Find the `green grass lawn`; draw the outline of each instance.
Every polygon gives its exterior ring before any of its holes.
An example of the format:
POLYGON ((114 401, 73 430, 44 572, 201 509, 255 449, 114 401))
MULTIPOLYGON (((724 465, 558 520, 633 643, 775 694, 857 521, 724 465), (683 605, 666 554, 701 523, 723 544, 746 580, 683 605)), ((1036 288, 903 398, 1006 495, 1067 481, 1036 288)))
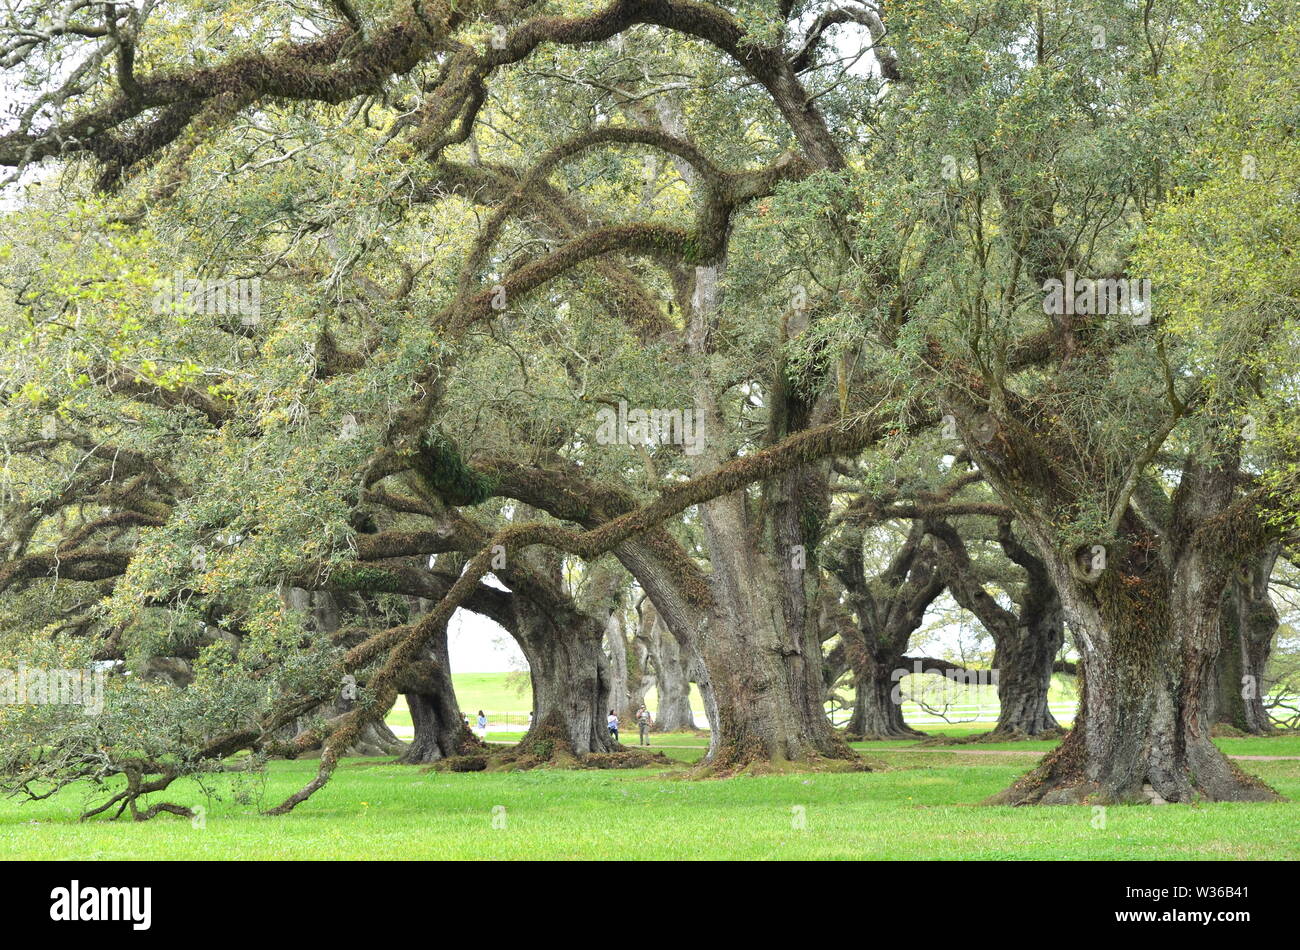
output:
MULTIPOLYGON (((71 789, 50 800, 26 804, 0 800, 0 857, 11 859, 218 859, 583 858, 799 858, 1300 859, 1300 803, 1107 808, 1103 828, 1090 807, 986 808, 975 804, 1007 785, 1036 761, 1030 754, 965 755, 960 747, 919 749, 906 742, 854 744, 889 769, 872 773, 787 775, 698 781, 675 778, 663 770, 442 774, 375 760, 348 760, 329 785, 287 817, 259 816, 256 803, 272 804, 305 782, 316 766, 310 761, 272 763, 253 800, 240 802, 226 792, 208 801, 193 782, 180 786, 168 799, 207 808, 203 827, 166 815, 145 824, 75 821, 83 795, 71 789)), ((1292 799, 1300 799, 1300 761, 1239 763, 1292 799)), ((1300 754, 1300 737, 1220 741, 1231 754, 1300 754)), ((683 734, 653 737, 671 757, 685 763, 702 756, 707 737, 683 734)), ((1013 750, 1030 752, 1031 743, 1011 743, 1013 750)))

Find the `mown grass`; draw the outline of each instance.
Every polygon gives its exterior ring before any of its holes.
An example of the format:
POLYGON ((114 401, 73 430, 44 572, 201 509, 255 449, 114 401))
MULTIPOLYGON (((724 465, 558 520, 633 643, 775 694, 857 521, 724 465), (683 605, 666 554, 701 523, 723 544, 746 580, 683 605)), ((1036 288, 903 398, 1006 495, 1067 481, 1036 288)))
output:
MULTIPOLYGON (((85 796, 72 789, 43 802, 0 801, 0 856, 9 859, 155 859, 648 858, 786 858, 1300 859, 1300 803, 1109 808, 1102 817, 1090 807, 980 808, 976 803, 1010 783, 1036 761, 1030 754, 964 755, 955 748, 923 748, 904 742, 855 744, 889 770, 846 774, 817 773, 695 781, 661 770, 443 774, 372 760, 348 760, 328 786, 287 817, 269 818, 258 815, 258 804, 271 805, 308 779, 313 762, 272 762, 264 781, 245 788, 255 796, 241 803, 219 782, 218 797, 206 798, 194 782, 179 787, 168 799, 206 808, 203 827, 167 815, 145 824, 75 821, 85 796)), ((1293 800, 1300 799, 1300 761, 1239 763, 1293 800)), ((670 756, 684 763, 703 755, 705 737, 685 734, 654 737, 670 756)), ((1299 739, 1220 740, 1290 750, 1299 739)))

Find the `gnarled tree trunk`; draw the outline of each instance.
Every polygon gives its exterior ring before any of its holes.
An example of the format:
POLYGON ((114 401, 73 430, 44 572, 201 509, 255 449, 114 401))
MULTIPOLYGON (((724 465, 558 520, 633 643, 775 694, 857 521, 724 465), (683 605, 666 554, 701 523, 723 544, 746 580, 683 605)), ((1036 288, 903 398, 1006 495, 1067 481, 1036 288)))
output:
POLYGON ((996 641, 993 666, 998 672, 997 689, 1000 706, 998 720, 993 734, 1036 736, 1061 728, 1049 708, 1049 693, 1055 659, 1064 642, 1064 628, 1063 615, 1058 601, 1055 609, 1031 624, 1019 624, 996 641))
POLYGON ((1223 599, 1221 618, 1222 635, 1218 667, 1217 689, 1209 694, 1212 700, 1209 712, 1212 721, 1226 724, 1249 734, 1266 735, 1275 731, 1265 705, 1265 675, 1274 637, 1279 627, 1279 617, 1269 592, 1269 584, 1279 551, 1278 545, 1272 545, 1230 581, 1223 599))
MULTIPOLYGON (((762 506, 752 506, 745 490, 718 497, 699 506, 709 554, 707 619, 697 647, 712 687, 710 717, 712 728, 707 767, 724 772, 759 764, 809 763, 829 759, 853 761, 858 758, 832 729, 824 708, 817 618, 810 609, 816 589, 815 548, 828 503, 828 465, 820 463, 798 466, 774 476, 762 485, 762 506)), ((686 345, 693 354, 705 358, 712 352, 712 330, 720 315, 722 263, 693 269, 690 292, 682 292, 683 309, 690 314, 686 345)), ((712 380, 702 373, 694 380, 701 453, 691 458, 697 472, 713 471, 729 459, 729 449, 720 437, 727 427, 712 380)), ((780 371, 769 400, 768 442, 774 442, 810 424, 818 407, 788 385, 780 371)))
POLYGON ((904 656, 887 652, 873 653, 867 649, 850 649, 850 661, 853 672, 855 699, 853 710, 845 730, 850 737, 866 739, 887 739, 924 737, 923 733, 907 725, 902 714, 901 680, 895 673, 908 668, 904 656))
POLYGON ((710 581, 714 601, 705 635, 701 639, 701 655, 709 671, 717 705, 710 764, 723 770, 759 761, 804 762, 821 758, 851 759, 853 754, 831 728, 823 706, 819 639, 806 629, 806 615, 797 615, 798 605, 781 593, 797 586, 795 596, 805 603, 801 577, 792 577, 784 565, 778 566, 753 541, 749 533, 744 498, 738 494, 717 499, 702 506, 702 519, 709 542, 711 570, 710 581))
POLYGON ((924 524, 915 521, 905 541, 878 575, 868 576, 861 532, 850 530, 841 533, 841 544, 829 554, 827 566, 843 586, 850 617, 834 598, 822 598, 823 623, 838 625, 843 652, 853 676, 855 703, 845 732, 849 737, 865 739, 915 738, 925 735, 906 724, 902 714, 901 678, 910 665, 904 658, 911 636, 922 624, 926 610, 943 591, 945 584, 937 569, 934 552, 926 540, 924 524))
POLYGON ((1082 658, 1083 696, 1079 721, 1064 742, 1028 775, 991 801, 998 804, 1098 802, 1276 801, 1277 793, 1237 768, 1211 741, 1211 719, 1206 714, 1207 694, 1217 688, 1216 664, 1220 638, 1220 603, 1227 576, 1223 566, 1252 541, 1249 530, 1237 538, 1225 537, 1218 516, 1231 498, 1231 473, 1191 464, 1173 504, 1175 539, 1161 554, 1159 543, 1128 517, 1120 529, 1126 543, 1113 545, 1101 571, 1083 567, 1083 562, 1059 554, 1045 525, 1030 525, 1059 590, 1082 658), (1209 524, 1213 533, 1197 534, 1195 527, 1209 524))
POLYGON ((519 609, 517 613, 516 636, 529 664, 534 706, 534 723, 519 745, 522 750, 547 758, 569 754, 580 758, 589 754, 619 751, 619 746, 608 733, 607 716, 610 709, 610 680, 608 663, 602 649, 603 628, 587 616, 576 611, 548 612, 538 609, 519 609), (543 755, 533 747, 540 741, 545 747, 543 755))
POLYGON ((690 676, 679 645, 657 618, 649 630, 651 651, 650 655, 654 671, 654 680, 658 701, 654 716, 654 731, 669 732, 695 729, 694 718, 690 703, 690 676))
POLYGON ((426 645, 426 659, 406 674, 402 686, 414 727, 414 737, 401 758, 402 762, 410 764, 432 763, 451 756, 481 751, 482 745, 465 724, 456 699, 450 668, 447 638, 447 625, 443 623, 426 645))

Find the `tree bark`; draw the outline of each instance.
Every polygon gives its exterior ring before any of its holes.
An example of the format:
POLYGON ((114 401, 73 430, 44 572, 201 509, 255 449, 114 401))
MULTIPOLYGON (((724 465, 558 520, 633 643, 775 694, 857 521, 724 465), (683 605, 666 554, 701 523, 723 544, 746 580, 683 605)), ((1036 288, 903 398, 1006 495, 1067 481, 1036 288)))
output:
POLYGON ((651 627, 651 656, 655 675, 654 679, 658 700, 654 718, 654 731, 671 732, 695 729, 695 724, 690 702, 690 680, 687 667, 679 645, 658 620, 651 627))
POLYGON ((609 659, 610 681, 610 702, 622 721, 630 710, 634 711, 631 680, 633 676, 640 678, 632 652, 636 648, 628 642, 620 611, 613 611, 605 628, 605 648, 609 659))
MULTIPOLYGON (((710 717, 712 728, 707 766, 724 773, 758 764, 809 763, 831 759, 853 762, 858 757, 832 729, 823 704, 820 639, 814 612, 817 574, 813 557, 828 504, 828 464, 798 466, 769 479, 762 487, 762 504, 753 511, 746 491, 718 497, 700 506, 700 515, 709 553, 707 622, 699 638, 698 651, 712 686, 710 717)), ((711 355, 713 334, 721 309, 721 273, 724 265, 695 268, 682 307, 688 313, 687 350, 702 359, 711 355)), ((695 397, 703 451, 690 459, 698 473, 715 469, 726 462, 730 453, 720 435, 727 430, 712 378, 697 371, 695 397)), ((818 411, 818 400, 808 402, 787 383, 783 366, 778 368, 769 402, 768 442, 805 427, 818 411)))
POLYGON ((1049 697, 1054 661, 1064 642, 1063 616, 1058 600, 1056 609, 1028 624, 1019 625, 996 640, 993 666, 998 672, 997 690, 1000 707, 994 735, 1014 735, 1035 736, 1059 730, 1060 726, 1050 711, 1049 697))
POLYGON ((921 625, 926 611, 946 586, 936 566, 935 555, 925 536, 925 525, 915 521, 907 537, 880 573, 869 577, 863 551, 863 537, 859 531, 842 531, 840 544, 828 554, 827 567, 842 584, 850 617, 835 598, 822 598, 823 623, 838 625, 844 655, 853 674, 855 701, 845 734, 860 739, 916 738, 925 734, 905 724, 901 709, 901 676, 895 672, 909 668, 904 658, 911 637, 921 625))
MULTIPOLYGON (((744 497, 738 493, 708 502, 701 511, 713 569, 710 578, 714 602, 700 649, 718 704, 710 765, 722 769, 742 767, 758 761, 803 762, 824 758, 849 759, 854 755, 831 728, 823 706, 819 638, 805 635, 804 617, 790 617, 790 601, 781 594, 793 581, 755 545, 748 531, 744 497)), ((804 597, 800 579, 797 596, 804 597)))
POLYGON ((456 699, 450 668, 446 623, 430 639, 426 649, 426 662, 420 665, 422 675, 410 677, 409 688, 403 690, 412 719, 415 736, 399 761, 409 764, 423 764, 435 762, 447 757, 482 751, 482 745, 465 724, 456 699))
POLYGON ((1278 545, 1272 545, 1230 580, 1223 600, 1221 618, 1221 641, 1218 668, 1217 689, 1209 694, 1213 701, 1209 713, 1212 722, 1223 723, 1253 735, 1270 735, 1275 729, 1265 707, 1265 675, 1274 637, 1279 627, 1279 617, 1269 592, 1269 584, 1279 551, 1278 545))
POLYGON ((864 649, 850 650, 855 692, 855 702, 851 716, 845 730, 849 736, 866 739, 922 738, 925 734, 906 724, 901 710, 900 679, 894 675, 895 671, 908 668, 902 654, 874 653, 864 649))
MULTIPOLYGON (((1211 719, 1206 714, 1207 693, 1216 688, 1216 664, 1220 638, 1220 603, 1228 575, 1222 566, 1253 546, 1256 527, 1236 525, 1232 536, 1225 515, 1232 495, 1233 471, 1189 463, 1175 497, 1174 512, 1164 539, 1153 537, 1129 514, 1121 526, 1121 542, 1110 546, 1104 568, 1094 572, 1058 545, 1049 525, 1027 508, 1022 515, 1051 572, 1082 657, 1083 683, 1080 717, 1071 733, 1034 771, 989 801, 1000 804, 1025 804, 1224 801, 1271 801, 1279 798, 1273 790, 1239 770, 1211 741, 1211 719)), ((1010 487, 997 486, 1008 500, 1018 496, 1010 487)))
POLYGON ((534 723, 519 744, 521 750, 545 758, 583 757, 593 753, 607 753, 620 750, 607 730, 607 716, 610 709, 610 669, 602 648, 603 626, 575 610, 552 613, 527 606, 514 597, 517 607, 516 637, 528 661, 533 692, 534 723))

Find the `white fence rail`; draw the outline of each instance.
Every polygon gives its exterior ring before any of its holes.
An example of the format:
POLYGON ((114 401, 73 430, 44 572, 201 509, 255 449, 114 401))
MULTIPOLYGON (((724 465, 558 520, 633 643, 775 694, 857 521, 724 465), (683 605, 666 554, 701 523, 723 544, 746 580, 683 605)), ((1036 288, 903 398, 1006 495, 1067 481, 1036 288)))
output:
MULTIPOLYGON (((947 708, 943 717, 909 703, 904 705, 904 718, 907 723, 914 726, 937 726, 970 723, 993 723, 997 721, 999 708, 995 703, 954 705, 947 708)), ((525 732, 527 727, 528 717, 526 712, 499 712, 487 711, 490 732, 525 732)), ((1077 704, 1073 702, 1049 703, 1049 710, 1059 722, 1070 723, 1075 716, 1077 704)), ((842 727, 847 723, 851 714, 851 709, 837 708, 828 713, 834 726, 842 727)), ((408 739, 413 732, 409 725, 392 726, 399 738, 408 739)), ((702 710, 693 710, 698 728, 708 729, 707 720, 702 710)))
MULTIPOLYGON (((932 726, 950 724, 997 722, 999 712, 999 706, 995 702, 991 704, 954 705, 947 708, 942 716, 926 710, 904 706, 904 720, 911 725, 927 725, 932 726)), ((1077 709, 1077 702, 1049 703, 1048 707, 1054 717, 1061 722, 1069 722, 1073 720, 1077 709)), ((845 722, 849 718, 845 715, 845 722)))

